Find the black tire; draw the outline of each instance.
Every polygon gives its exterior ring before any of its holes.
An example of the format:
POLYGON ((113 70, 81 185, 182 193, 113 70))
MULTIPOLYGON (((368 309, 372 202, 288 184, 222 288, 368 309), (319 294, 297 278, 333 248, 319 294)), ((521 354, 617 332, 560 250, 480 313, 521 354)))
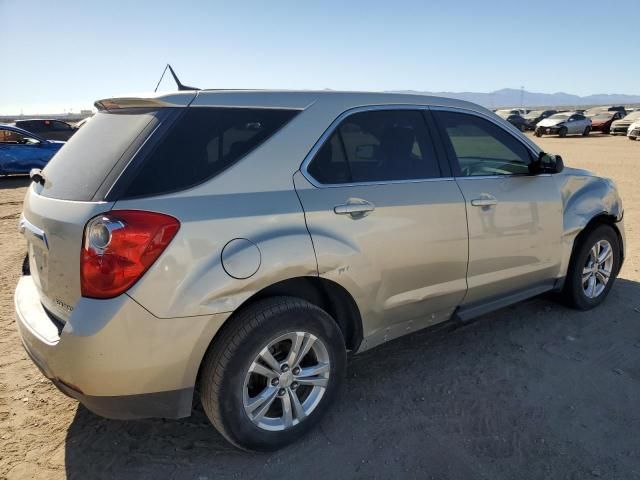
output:
POLYGON ((619 238, 615 231, 611 226, 602 224, 596 227, 584 234, 575 247, 570 262, 562 294, 563 299, 569 306, 581 310, 588 310, 594 308, 604 301, 613 285, 620 268, 621 256, 621 250, 619 238), (603 291, 597 297, 593 298, 588 297, 584 290, 582 281, 583 271, 589 258, 592 246, 601 240, 607 240, 612 247, 613 255, 613 263, 611 271, 611 275, 603 291))
POLYGON ((566 127, 561 127, 558 133, 559 137, 564 138, 567 136, 568 131, 566 127))
POLYGON ((591 129, 588 125, 586 128, 585 126, 585 129, 582 134, 584 136, 589 136, 591 129))
POLYGON ((526 132, 526 126, 525 124, 521 124, 519 128, 522 133, 526 132))
POLYGON ((534 129, 534 136, 538 137, 542 137, 542 133, 540 129, 536 129, 535 131, 534 129))
POLYGON ((313 428, 320 420, 334 401, 342 385, 346 368, 346 351, 343 336, 334 319, 321 309, 310 303, 294 297, 272 297, 255 303, 231 318, 209 348, 200 370, 200 397, 205 412, 214 426, 229 442, 242 449, 250 451, 272 451, 294 442, 313 428), (243 397, 244 381, 249 368, 259 352, 273 340, 286 333, 301 330, 315 335, 325 346, 329 356, 330 366, 328 383, 320 402, 310 414, 296 425, 280 431, 267 431, 254 424, 244 410, 243 397))

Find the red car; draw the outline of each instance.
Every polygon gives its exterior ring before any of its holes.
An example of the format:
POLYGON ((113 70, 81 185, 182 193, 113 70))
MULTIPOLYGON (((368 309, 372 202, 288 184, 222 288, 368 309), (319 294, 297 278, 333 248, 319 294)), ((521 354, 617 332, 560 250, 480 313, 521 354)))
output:
POLYGON ((619 111, 601 111, 589 117, 592 122, 591 130, 601 132, 605 134, 609 134, 610 132, 611 124, 616 120, 624 117, 623 113, 619 111))

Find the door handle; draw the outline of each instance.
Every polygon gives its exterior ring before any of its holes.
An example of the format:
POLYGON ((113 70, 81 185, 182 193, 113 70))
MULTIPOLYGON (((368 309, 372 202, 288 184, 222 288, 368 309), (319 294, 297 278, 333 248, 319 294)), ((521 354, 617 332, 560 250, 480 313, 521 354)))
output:
POLYGON ((481 195, 481 197, 476 199, 472 199, 471 201, 471 205, 473 206, 482 207, 488 207, 496 205, 498 203, 496 198, 490 195, 481 195))
POLYGON ((365 200, 350 200, 346 203, 341 205, 334 206, 334 213, 338 215, 351 215, 351 217, 356 218, 362 217, 366 215, 375 210, 375 206, 371 203, 365 200))

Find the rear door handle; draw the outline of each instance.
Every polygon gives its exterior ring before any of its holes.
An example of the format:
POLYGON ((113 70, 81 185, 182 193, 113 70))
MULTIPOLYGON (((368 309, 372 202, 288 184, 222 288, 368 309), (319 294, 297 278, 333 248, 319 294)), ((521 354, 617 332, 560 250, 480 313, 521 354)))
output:
POLYGON ((365 200, 357 199, 353 199, 344 204, 335 206, 334 209, 334 213, 338 215, 350 215, 354 218, 362 217, 366 215, 375 210, 375 206, 371 203, 365 200))
POLYGON ((481 195, 481 197, 476 199, 472 199, 471 201, 471 205, 473 206, 482 207, 487 207, 496 205, 498 203, 496 198, 490 195, 481 195))

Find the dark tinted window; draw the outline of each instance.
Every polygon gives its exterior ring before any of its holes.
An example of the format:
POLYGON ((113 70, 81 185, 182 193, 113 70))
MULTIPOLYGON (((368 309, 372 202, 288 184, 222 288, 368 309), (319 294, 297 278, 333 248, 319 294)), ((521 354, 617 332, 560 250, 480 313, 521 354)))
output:
POLYGON ((53 130, 60 131, 66 131, 71 130, 71 126, 68 124, 64 122, 58 121, 51 122, 51 123, 53 130))
POLYGON ((229 108, 188 108, 146 159, 125 191, 126 197, 151 195, 188 188, 211 178, 242 158, 272 135, 294 116, 298 112, 289 110, 229 108))
POLYGON ((326 143, 322 147, 308 168, 309 173, 321 183, 379 182, 412 179, 424 179, 438 177, 440 173, 430 137, 421 111, 401 110, 378 110, 353 114, 344 120, 326 143))
POLYGON ((450 141, 452 153, 457 158, 462 176, 476 176, 522 174, 530 173, 528 167, 531 161, 528 149, 512 135, 492 122, 473 115, 443 111, 435 112, 436 117, 446 133, 450 141))
POLYGON ((344 154, 344 150, 339 133, 335 132, 318 152, 308 168, 308 172, 319 182, 325 184, 334 184, 347 183, 351 181, 351 176, 346 158, 344 154))

